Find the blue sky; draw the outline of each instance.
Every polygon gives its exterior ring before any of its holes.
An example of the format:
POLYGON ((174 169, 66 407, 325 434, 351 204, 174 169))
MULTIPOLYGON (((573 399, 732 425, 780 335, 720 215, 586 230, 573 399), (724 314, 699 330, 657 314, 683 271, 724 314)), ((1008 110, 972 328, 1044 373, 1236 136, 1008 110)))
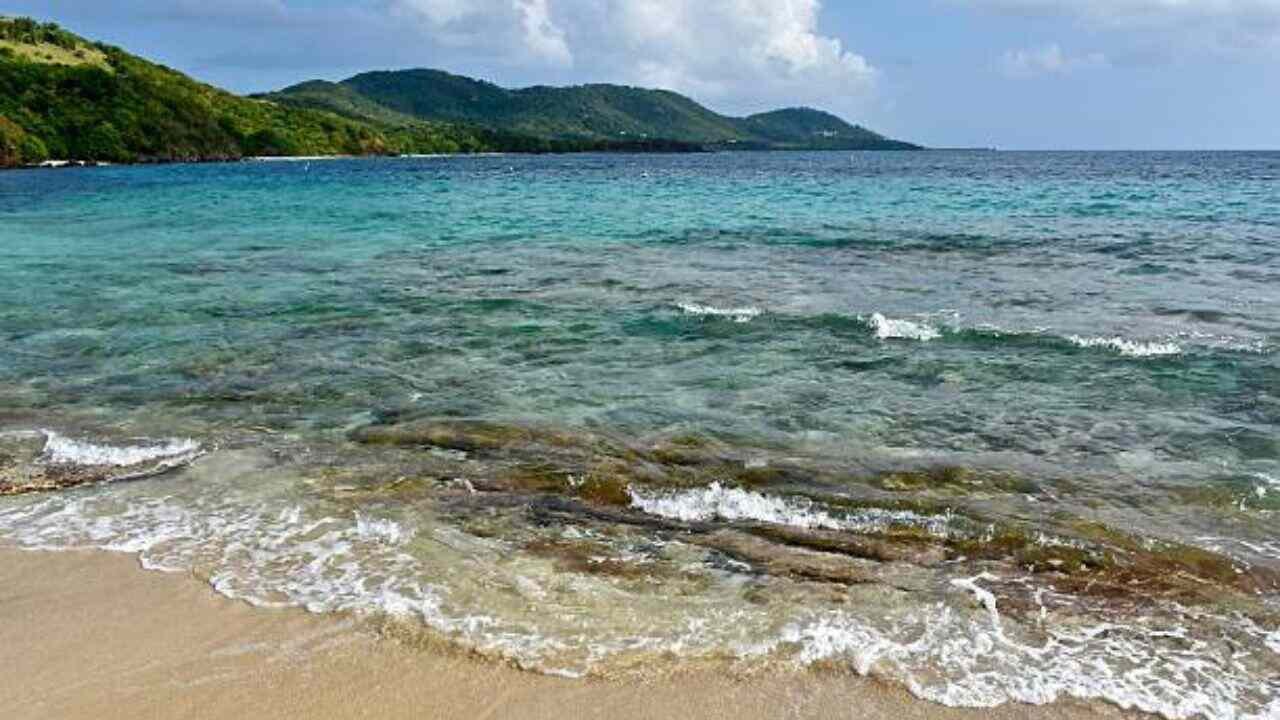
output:
POLYGON ((512 86, 536 83, 618 82, 675 89, 723 112, 743 113, 796 104, 818 106, 893 136, 937 146, 997 146, 1003 148, 1280 148, 1280 0, 797 0, 159 0, 9 0, 3 12, 47 18, 238 92, 262 91, 313 78, 339 79, 370 68, 438 67, 512 86))

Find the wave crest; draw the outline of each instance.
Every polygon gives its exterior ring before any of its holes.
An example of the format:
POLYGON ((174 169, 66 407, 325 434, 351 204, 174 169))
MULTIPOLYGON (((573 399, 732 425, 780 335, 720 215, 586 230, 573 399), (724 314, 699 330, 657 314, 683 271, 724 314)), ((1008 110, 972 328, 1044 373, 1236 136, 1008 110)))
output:
POLYGON ((1175 343, 1167 341, 1143 341, 1133 340, 1117 336, 1113 337, 1084 337, 1076 335, 1071 335, 1064 338, 1070 343, 1084 349, 1094 349, 1099 348, 1111 350, 1128 357, 1161 357, 1179 355, 1183 353, 1183 348, 1175 343))
POLYGON ((937 339, 942 337, 942 331, 926 323, 900 319, 891 319, 876 311, 866 320, 875 333, 876 337, 882 340, 891 339, 907 339, 925 342, 937 339))
POLYGON ((898 511, 879 508, 867 508, 849 514, 835 515, 807 498, 785 498, 724 486, 717 482, 702 489, 678 492, 647 492, 633 487, 628 489, 632 506, 648 514, 688 522, 698 522, 718 519, 728 521, 753 521, 806 529, 836 530, 859 533, 882 532, 894 526, 911 525, 921 527, 938 536, 948 536, 952 518, 942 515, 927 516, 908 511, 898 511))
POLYGON ((764 313, 762 309, 752 306, 748 306, 737 308, 722 308, 690 302, 677 303, 677 307, 686 314, 703 317, 724 317, 738 323, 747 323, 764 313))
POLYGON ((73 439, 50 430, 43 430, 46 440, 41 459, 46 463, 101 467, 129 467, 161 461, 183 461, 193 459, 201 451, 201 444, 191 439, 170 439, 155 441, 146 441, 136 445, 114 446, 73 439))

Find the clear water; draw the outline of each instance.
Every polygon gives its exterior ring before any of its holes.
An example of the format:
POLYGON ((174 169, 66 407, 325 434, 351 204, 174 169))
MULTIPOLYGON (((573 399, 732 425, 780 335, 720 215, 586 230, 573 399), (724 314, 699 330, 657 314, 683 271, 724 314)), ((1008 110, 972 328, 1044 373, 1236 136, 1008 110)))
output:
POLYGON ((832 662, 904 682, 919 696, 961 706, 1093 696, 1177 717, 1275 717, 1280 710, 1278 621, 1280 475, 1280 154, 826 153, 397 159, 0 173, 0 423, 31 465, 125 465, 181 447, 178 470, 141 479, 0 500, 0 542, 32 547, 100 546, 140 553, 147 566, 196 571, 222 592, 258 603, 409 616, 463 644, 548 672, 612 673, 707 661, 742 669, 832 662), (1129 535, 1116 552, 1147 566, 1181 552, 1183 574, 1222 587, 1194 599, 1184 588, 1093 596, 1058 566, 1032 568, 977 548, 1011 527, 1045 547, 1108 547, 1097 526, 1129 535), (372 445, 361 432, 461 420, 529 430, 491 446, 424 442, 372 445), (815 546, 815 538, 904 541, 904 527, 923 533, 946 554, 874 559, 815 546), (625 479, 624 502, 605 502, 581 489, 601 475, 625 479), (1212 576, 1185 553, 1202 552, 1249 581, 1212 576))

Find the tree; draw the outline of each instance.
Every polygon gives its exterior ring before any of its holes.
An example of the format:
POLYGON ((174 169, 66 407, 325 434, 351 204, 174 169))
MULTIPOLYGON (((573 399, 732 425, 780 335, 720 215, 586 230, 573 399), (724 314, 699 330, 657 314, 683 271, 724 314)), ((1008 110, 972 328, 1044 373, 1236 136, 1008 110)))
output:
POLYGON ((296 142, 282 131, 273 127, 268 127, 251 134, 246 140, 244 150, 246 154, 257 156, 286 156, 300 154, 296 142))
POLYGON ((13 167, 42 162, 48 158, 47 150, 39 138, 30 135, 21 127, 7 118, 0 116, 0 167, 13 167))
POLYGON ((86 133, 76 154, 82 159, 100 161, 122 162, 130 160, 131 155, 125 147, 121 133, 110 123, 101 123, 86 133))

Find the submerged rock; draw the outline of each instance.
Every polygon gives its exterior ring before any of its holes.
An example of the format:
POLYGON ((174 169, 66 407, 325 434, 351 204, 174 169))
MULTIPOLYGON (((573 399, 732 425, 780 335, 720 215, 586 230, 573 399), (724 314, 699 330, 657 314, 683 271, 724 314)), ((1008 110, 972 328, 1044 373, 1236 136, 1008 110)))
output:
POLYGON ((516 450, 529 445, 542 444, 554 447, 571 446, 587 440, 568 434, 519 425, 468 419, 442 419, 438 420, 424 420, 392 425, 371 425, 352 431, 351 438, 356 442, 369 445, 385 445, 415 447, 431 447, 448 450, 482 453, 506 449, 516 450))
POLYGON ((693 539, 695 543, 720 552, 759 571, 773 576, 846 585, 865 584, 877 581, 876 562, 849 556, 811 550, 776 543, 747 533, 730 530, 721 530, 693 539))
POLYGON ((202 454, 199 444, 189 440, 144 441, 134 445, 108 445, 72 439, 51 431, 0 434, 0 496, 60 490, 87 484, 144 478, 164 473, 185 466, 202 454))
MULTIPOLYGON (((434 497, 448 516, 465 520, 491 512, 542 528, 581 524, 602 530, 621 527, 699 546, 750 567, 754 573, 838 586, 880 582, 908 567, 927 573, 982 572, 1037 579, 1062 592, 1103 602, 1117 610, 1137 611, 1163 599, 1194 605, 1251 597, 1280 588, 1280 581, 1269 569, 1245 566, 1226 556, 1184 545, 1150 542, 1060 512, 1022 520, 991 513, 990 498, 1043 492, 1037 483, 1016 474, 953 466, 889 469, 876 474, 843 465, 823 465, 701 435, 668 435, 639 438, 466 419, 429 419, 363 427, 350 438, 376 454, 393 450, 442 466, 403 476, 448 478, 448 491, 436 489, 439 483, 415 483, 416 493, 434 497), (680 499, 699 502, 681 512, 680 499), (664 497, 672 508, 656 507, 664 497), (653 509, 636 502, 647 497, 653 509)), ((563 566, 600 574, 626 574, 623 568, 597 562, 588 567, 572 551, 535 545, 541 555, 556 555, 563 566)), ((1027 598, 1009 605, 1010 613, 1035 612, 1038 606, 1027 598)), ((403 481, 386 487, 403 493, 403 481)))
POLYGON ((985 472, 961 466, 937 466, 928 468, 884 473, 873 479, 871 484, 884 490, 896 492, 914 492, 931 491, 955 494, 976 493, 1016 493, 1034 495, 1040 491, 1039 486, 1030 479, 1005 473, 985 472))
POLYGON ((45 444, 44 434, 34 433, 16 433, 0 435, 0 496, 22 494, 32 492, 52 490, 79 484, 73 476, 42 465, 38 461, 45 444))

